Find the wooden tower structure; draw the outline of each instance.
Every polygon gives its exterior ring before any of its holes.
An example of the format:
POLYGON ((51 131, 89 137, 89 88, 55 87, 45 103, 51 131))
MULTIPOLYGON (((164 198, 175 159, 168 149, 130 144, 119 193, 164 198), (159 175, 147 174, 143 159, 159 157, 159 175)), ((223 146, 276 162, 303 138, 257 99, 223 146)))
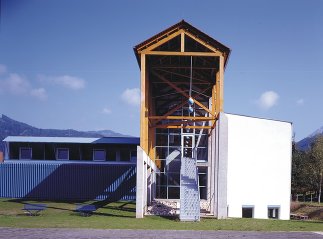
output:
POLYGON ((155 158, 155 128, 168 129, 200 129, 210 131, 214 129, 219 112, 223 111, 223 89, 224 71, 230 53, 230 49, 183 20, 134 47, 135 54, 141 71, 141 98, 140 121, 140 145, 152 160, 155 158), (195 108, 194 114, 189 114, 189 112, 178 113, 180 109, 189 107, 188 98, 193 99, 195 108))

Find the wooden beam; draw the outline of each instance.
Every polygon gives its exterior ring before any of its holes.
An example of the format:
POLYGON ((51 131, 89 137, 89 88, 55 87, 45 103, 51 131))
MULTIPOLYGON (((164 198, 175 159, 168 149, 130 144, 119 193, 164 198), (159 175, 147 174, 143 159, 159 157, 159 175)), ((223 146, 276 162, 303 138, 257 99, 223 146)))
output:
POLYGON ((224 72, 224 57, 222 56, 220 57, 219 58, 219 69, 216 75, 216 112, 218 118, 220 112, 223 112, 223 90, 224 72))
POLYGON ((183 31, 184 30, 181 30, 177 31, 169 35, 156 43, 151 45, 145 49, 138 53, 143 54, 147 54, 147 52, 151 52, 152 50, 165 43, 168 41, 169 41, 174 38, 181 34, 183 31))
POLYGON ((195 120, 206 121, 215 120, 215 117, 211 117, 195 116, 174 116, 168 115, 170 116, 150 116, 147 118, 154 120, 162 120, 166 119, 171 120, 195 120))
POLYGON ((179 129, 183 128, 184 129, 188 128, 191 129, 211 129, 211 126, 188 126, 190 125, 185 126, 179 125, 181 126, 176 126, 172 125, 168 126, 159 125, 161 126, 156 126, 156 128, 166 128, 179 129))
POLYGON ((141 54, 141 97, 140 118, 140 145, 144 151, 148 154, 149 153, 148 138, 148 123, 149 125, 148 116, 148 80, 146 77, 146 58, 145 54, 141 54))
POLYGON ((143 52, 148 55, 159 55, 176 56, 206 56, 217 57, 222 56, 222 54, 215 52, 185 52, 167 51, 148 51, 144 50, 143 52))
POLYGON ((184 32, 181 32, 181 52, 184 52, 185 50, 185 36, 184 32))
MULTIPOLYGON (((153 70, 152 73, 153 74, 160 79, 176 90, 177 92, 181 94, 188 99, 190 98, 190 96, 184 92, 181 88, 177 87, 176 85, 169 81, 164 77, 161 75, 160 75, 153 70)), ((194 101, 195 105, 196 104, 206 111, 212 115, 213 115, 211 111, 201 103, 192 97, 194 101)))
POLYGON ((204 41, 203 41, 197 37, 192 34, 188 32, 185 32, 186 35, 196 41, 210 50, 214 52, 222 54, 220 55, 223 56, 223 53, 221 52, 217 49, 208 44, 204 41))
MULTIPOLYGON (((161 65, 159 66, 153 66, 150 68, 155 69, 190 69, 191 66, 175 65, 161 65)), ((201 70, 217 70, 217 67, 206 67, 195 66, 192 68, 196 69, 201 70)))
MULTIPOLYGON (((157 70, 168 73, 180 76, 187 78, 191 79, 190 78, 190 76, 188 75, 186 75, 175 72, 163 69, 158 69, 157 67, 157 70)), ((194 77, 192 77, 192 79, 202 82, 211 84, 210 82, 194 77)), ((195 66, 194 69, 196 69, 195 66)))

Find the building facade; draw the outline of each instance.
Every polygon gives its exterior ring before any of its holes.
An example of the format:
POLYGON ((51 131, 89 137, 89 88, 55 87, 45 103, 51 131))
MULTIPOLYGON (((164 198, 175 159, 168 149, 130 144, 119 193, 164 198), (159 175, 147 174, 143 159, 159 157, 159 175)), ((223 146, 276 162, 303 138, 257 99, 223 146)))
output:
POLYGON ((223 113, 223 102, 224 72, 231 50, 221 43, 184 21, 181 21, 134 47, 141 74, 141 98, 140 143, 137 160, 137 218, 143 217, 151 204, 155 201, 173 201, 178 204, 180 220, 199 221, 200 212, 217 218, 238 217, 273 218, 288 219, 290 187, 292 125, 288 122, 260 119, 223 113), (269 172, 264 166, 268 166, 269 172))
POLYGON ((6 142, 4 162, 0 164, 0 197, 29 199, 58 200, 108 200, 112 201, 121 200, 135 200, 136 174, 136 148, 139 143, 139 138, 129 137, 78 138, 68 137, 32 137, 10 136, 3 140, 6 142))

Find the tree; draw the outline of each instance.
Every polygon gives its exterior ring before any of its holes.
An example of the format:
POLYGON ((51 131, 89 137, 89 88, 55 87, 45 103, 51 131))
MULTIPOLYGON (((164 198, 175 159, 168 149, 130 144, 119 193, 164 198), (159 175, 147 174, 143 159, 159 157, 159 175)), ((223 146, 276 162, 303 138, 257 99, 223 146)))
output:
POLYGON ((321 199, 322 190, 323 172, 323 135, 319 135, 312 144, 310 153, 311 155, 311 160, 313 164, 313 169, 316 183, 318 191, 318 203, 320 203, 321 199))
POLYGON ((295 143, 293 143, 292 158, 292 168, 291 183, 292 194, 294 195, 300 193, 304 193, 308 191, 311 191, 316 189, 315 185, 315 181, 313 175, 313 168, 311 164, 310 156, 309 152, 302 151, 297 149, 295 143))

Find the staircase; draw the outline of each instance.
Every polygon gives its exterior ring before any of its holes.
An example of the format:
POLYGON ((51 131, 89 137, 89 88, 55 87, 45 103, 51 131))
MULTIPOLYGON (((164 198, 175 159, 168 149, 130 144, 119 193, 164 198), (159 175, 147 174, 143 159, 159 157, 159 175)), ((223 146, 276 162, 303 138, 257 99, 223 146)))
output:
POLYGON ((200 196, 198 180, 198 174, 196 162, 195 158, 182 157, 181 164, 181 168, 180 173, 181 171, 180 184, 180 221, 200 221, 200 196))

